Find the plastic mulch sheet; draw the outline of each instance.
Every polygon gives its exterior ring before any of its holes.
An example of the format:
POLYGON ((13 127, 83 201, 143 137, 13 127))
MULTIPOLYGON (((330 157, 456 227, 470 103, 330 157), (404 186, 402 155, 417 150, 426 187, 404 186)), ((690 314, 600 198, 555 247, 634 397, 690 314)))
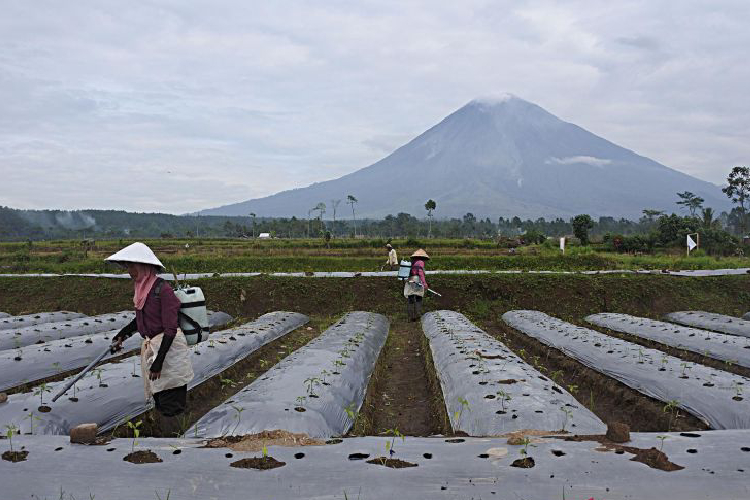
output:
POLYGON ((7 318, 11 316, 10 314, 4 312, 0 312, 0 319, 7 318))
MULTIPOLYGON (((105 332, 51 341, 36 345, 30 345, 16 349, 0 351, 0 391, 33 381, 40 380, 62 373, 79 368, 83 368, 111 344, 112 337, 118 333, 119 329, 105 332)), ((209 319, 212 331, 225 327, 233 318, 224 312, 210 312, 209 319)), ((134 334, 123 343, 123 349, 114 355, 119 356, 140 349, 141 341, 140 335, 134 334)), ((108 355, 104 359, 109 359, 113 355, 108 355)))
POLYGON ((648 396, 666 402, 675 401, 678 406, 701 419, 714 429, 750 429, 750 395, 744 393, 750 386, 750 379, 695 363, 687 362, 655 349, 651 349, 588 329, 571 324, 537 311, 507 311, 502 317, 508 325, 547 345, 557 348, 570 357, 597 371, 615 379, 648 396))
MULTIPOLYGON (((50 403, 52 396, 63 387, 68 379, 43 386, 36 386, 32 392, 10 395, 7 402, 0 405, 0 425, 16 425, 22 433, 32 432, 33 425, 33 434, 68 434, 71 428, 82 423, 97 423, 101 432, 105 431, 151 408, 154 402, 145 399, 138 356, 132 356, 121 361, 103 364, 76 384, 76 393, 72 388, 55 403, 50 403), (51 407, 46 413, 40 410, 40 405, 51 407)), ((235 328, 219 332, 207 341, 191 347, 194 378, 188 385, 190 389, 230 367, 264 345, 307 323, 308 318, 302 314, 286 312, 267 313, 254 321, 235 328)))
POLYGON ((429 342, 435 369, 441 385, 447 411, 453 430, 465 432, 471 436, 494 436, 521 429, 534 429, 554 432, 563 430, 576 433, 591 434, 605 432, 606 425, 559 385, 526 363, 503 344, 474 325, 462 314, 452 311, 435 311, 422 316, 422 326, 429 342))
POLYGON ((69 320, 8 329, 0 331, 0 350, 11 349, 66 338, 108 331, 121 328, 131 322, 135 315, 131 310, 89 317, 79 318, 69 320))
POLYGON ((0 318, 0 331, 13 328, 21 328, 34 325, 72 320, 78 318, 83 318, 88 316, 81 313, 62 311, 57 311, 55 312, 45 312, 0 318))
POLYGON ((680 311, 666 314, 663 319, 670 322, 704 329, 737 336, 750 337, 750 321, 736 317, 701 311, 680 311))
POLYGON ((370 376, 389 331, 389 321, 383 315, 366 312, 350 312, 319 337, 286 358, 226 402, 204 415, 186 434, 211 437, 227 435, 239 435, 277 429, 306 434, 312 437, 327 437, 344 435, 354 423, 350 416, 361 407, 370 376))
POLYGON ((647 339, 676 348, 688 350, 707 357, 729 362, 750 368, 750 338, 724 334, 639 317, 616 313, 601 313, 588 316, 584 319, 591 324, 624 333, 647 339))

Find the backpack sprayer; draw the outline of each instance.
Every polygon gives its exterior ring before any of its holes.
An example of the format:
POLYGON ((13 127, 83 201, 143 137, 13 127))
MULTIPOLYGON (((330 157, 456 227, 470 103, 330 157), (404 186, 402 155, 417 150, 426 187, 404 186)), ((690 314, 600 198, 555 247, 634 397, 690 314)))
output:
MULTIPOLYGON (((191 287, 187 285, 181 285, 173 269, 172 273, 176 287, 174 293, 180 302, 180 309, 178 315, 179 328, 183 331, 188 345, 195 345, 208 339, 210 332, 210 326, 203 291, 198 287, 191 287)), ((74 379, 69 382, 52 398, 52 403, 57 400, 107 356, 114 353, 113 344, 108 347, 78 374, 74 379)), ((153 287, 152 292, 158 298, 164 281, 160 277, 153 287)))
MULTIPOLYGON (((406 260, 401 260, 399 266, 398 275, 398 279, 403 280, 407 280, 410 276, 411 266, 411 262, 406 260)), ((442 298, 442 295, 435 291, 427 287, 427 291, 432 293, 442 298)), ((419 284, 421 287, 421 282, 419 284)))

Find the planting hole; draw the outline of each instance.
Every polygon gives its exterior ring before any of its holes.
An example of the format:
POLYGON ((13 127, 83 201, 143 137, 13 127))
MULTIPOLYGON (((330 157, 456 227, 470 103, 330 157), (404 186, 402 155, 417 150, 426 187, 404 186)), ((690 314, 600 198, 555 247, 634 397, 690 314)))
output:
POLYGON ((422 458, 429 459, 427 460, 432 459, 432 453, 424 453, 422 458))
POLYGON ((686 432, 682 432, 681 431, 680 436, 686 437, 697 438, 702 436, 699 434, 686 432))
POLYGON ((465 439, 457 438, 453 439, 446 439, 445 442, 448 443, 461 443, 465 442, 465 439))
POLYGON ((173 451, 173 454, 176 455, 181 454, 182 450, 178 449, 177 449, 173 451))
POLYGON ((689 453, 696 453, 699 451, 696 449, 687 449, 686 452, 689 453))
POLYGON ((298 452, 294 454, 294 458, 297 459, 301 459, 305 457, 305 454, 302 452, 298 452))
POLYGON ((565 456, 566 454, 564 451, 560 450, 551 450, 551 452, 554 456, 559 457, 565 456))
POLYGON ((231 453, 226 453, 225 456, 225 458, 233 458, 233 454, 231 453))
POLYGON ((750 447, 741 447, 741 451, 746 452, 750 452, 750 447))
POLYGON ((105 451, 111 452, 116 450, 116 448, 109 448, 105 451))
POLYGON ((512 462, 511 465, 512 467, 527 468, 533 468, 535 465, 534 459, 531 457, 525 457, 527 458, 518 459, 512 462))
POLYGON ((38 411, 45 413, 49 412, 51 411, 51 407, 44 405, 38 407, 38 411))
POLYGON ((478 455, 478 458, 484 459, 488 459, 489 458, 489 454, 487 453, 483 453, 478 455))
POLYGON ((496 396, 491 394, 490 395, 486 395, 485 398, 486 399, 495 399, 496 396))
POLYGON ((306 410, 305 408, 301 407, 294 407, 295 411, 300 412, 305 412, 306 410))
POLYGON ((349 454, 348 459, 352 461, 364 460, 368 458, 369 458, 370 455, 365 453, 353 453, 349 454))
POLYGON ((250 468, 262 470, 266 470, 281 467, 286 465, 286 463, 278 461, 271 457, 265 457, 259 458, 245 458, 230 464, 231 467, 240 468, 250 468))
POLYGON ((503 410, 499 410, 494 413, 498 414, 506 414, 507 412, 503 410))
POLYGON ((59 451, 63 450, 63 447, 59 447, 55 448, 55 451, 59 451))

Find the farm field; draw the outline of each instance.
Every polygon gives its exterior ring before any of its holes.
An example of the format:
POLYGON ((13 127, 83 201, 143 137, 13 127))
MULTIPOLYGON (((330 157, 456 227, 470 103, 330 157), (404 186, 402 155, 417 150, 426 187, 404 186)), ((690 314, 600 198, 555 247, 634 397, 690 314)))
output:
MULTIPOLYGON (((123 476, 143 498, 206 498, 218 493, 222 498, 241 498, 245 481, 270 498, 373 498, 480 497, 545 499, 560 498, 643 499, 702 498, 717 492, 724 498, 741 498, 750 472, 750 432, 728 417, 715 421, 680 395, 662 399, 627 382, 546 338, 502 318, 517 311, 533 311, 598 339, 630 354, 627 362, 636 368, 643 360, 658 380, 664 358, 672 381, 688 385, 713 380, 711 395, 731 409, 747 406, 748 368, 661 342, 655 335, 639 337, 627 330, 619 332, 585 322, 588 315, 614 312, 656 320, 673 311, 708 311, 738 318, 750 305, 750 279, 744 276, 688 277, 649 275, 432 275, 429 284, 443 296, 427 298, 421 322, 407 322, 401 283, 392 277, 312 278, 271 276, 206 278, 190 282, 203 288, 209 310, 225 312, 235 318, 193 349, 196 380, 189 388, 189 411, 180 422, 179 437, 162 433, 155 411, 138 399, 137 359, 125 355, 108 361, 76 394, 77 402, 50 402, 51 395, 76 369, 7 389, 8 401, 0 404, 0 423, 22 431, 0 440, 6 460, 0 462, 0 477, 6 483, 17 472, 37 471, 49 479, 31 491, 11 490, 12 494, 53 498, 105 498, 110 485, 102 479, 76 473, 76 468, 124 467, 123 476), (68 424, 87 420, 99 423, 101 446, 73 445, 67 439, 68 424), (161 474, 191 473, 196 487, 191 490, 161 474), (624 423, 632 434, 625 443, 606 431, 624 423), (108 402, 117 393, 122 409, 108 402)), ((129 310, 133 287, 128 280, 75 277, 2 277, 0 281, 0 311, 13 315, 67 310, 90 316, 129 310)), ((66 337, 28 346, 40 350, 68 341, 66 337)), ((706 330, 707 338, 724 338, 706 330)))
MULTIPOLYGON (((385 240, 336 239, 327 244, 321 240, 263 240, 227 239, 182 240, 144 240, 162 259, 165 264, 179 273, 274 272, 326 272, 345 271, 362 272, 379 270, 386 259, 385 240)), ((532 270, 571 271, 629 269, 717 269, 750 267, 750 258, 695 256, 688 258, 679 250, 666 254, 637 256, 600 251, 590 247, 570 247, 564 257, 555 246, 536 245, 522 246, 514 250, 499 247, 493 240, 426 239, 422 240, 392 240, 401 259, 422 246, 432 255, 429 270, 532 270)), ((78 240, 26 243, 0 243, 0 274, 25 273, 96 273, 119 272, 116 267, 104 264, 103 259, 131 241, 121 240, 104 240, 85 246, 78 240)))

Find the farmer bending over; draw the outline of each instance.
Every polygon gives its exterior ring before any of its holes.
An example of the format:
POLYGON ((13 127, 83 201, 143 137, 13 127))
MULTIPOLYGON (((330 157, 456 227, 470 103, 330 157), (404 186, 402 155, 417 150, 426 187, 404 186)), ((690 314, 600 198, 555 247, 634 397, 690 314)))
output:
POLYGON ((160 419, 159 425, 165 437, 179 433, 176 416, 183 413, 186 407, 187 385, 194 377, 186 338, 178 326, 179 300, 168 283, 155 274, 165 268, 151 249, 143 243, 136 242, 107 258, 106 262, 113 262, 126 268, 134 283, 134 302, 136 317, 113 338, 112 352, 120 350, 124 341, 138 330, 143 338, 141 350, 141 368, 146 399, 153 397, 160 419))
POLYGON ((391 271, 398 269, 399 264, 396 251, 389 242, 386 246, 388 252, 388 256, 387 260, 386 265, 389 266, 391 271))

